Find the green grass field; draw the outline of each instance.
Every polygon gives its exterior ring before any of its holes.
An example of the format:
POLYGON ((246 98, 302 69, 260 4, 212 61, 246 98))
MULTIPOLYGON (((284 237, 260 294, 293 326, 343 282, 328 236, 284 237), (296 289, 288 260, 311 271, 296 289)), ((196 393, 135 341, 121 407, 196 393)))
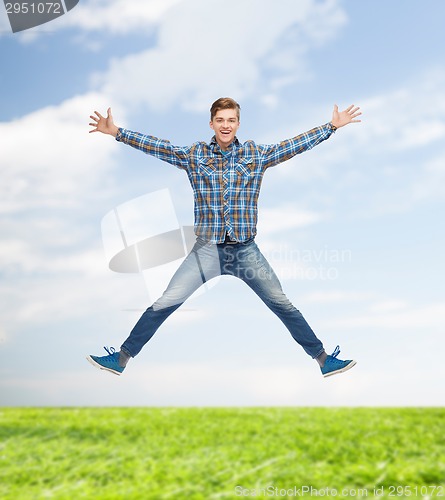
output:
POLYGON ((311 408, 100 408, 63 409, 2 408, 0 412, 0 499, 52 499, 164 499, 283 498, 302 497, 311 498, 445 498, 445 409, 311 408))

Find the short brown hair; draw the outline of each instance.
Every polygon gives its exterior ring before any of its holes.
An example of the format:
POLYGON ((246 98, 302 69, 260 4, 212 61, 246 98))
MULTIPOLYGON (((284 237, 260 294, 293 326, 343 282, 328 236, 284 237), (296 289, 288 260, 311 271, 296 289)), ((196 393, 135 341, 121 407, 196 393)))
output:
POLYGON ((223 98, 218 98, 212 105, 210 109, 211 117, 211 122, 219 110, 226 109, 235 109, 237 113, 238 119, 239 121, 240 117, 240 106, 234 99, 227 97, 223 98))

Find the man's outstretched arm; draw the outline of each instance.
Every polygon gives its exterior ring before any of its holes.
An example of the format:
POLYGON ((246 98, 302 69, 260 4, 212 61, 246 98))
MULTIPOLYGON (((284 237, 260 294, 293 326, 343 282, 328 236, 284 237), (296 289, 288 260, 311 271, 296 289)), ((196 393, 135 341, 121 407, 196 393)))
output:
POLYGON ((266 168, 277 165, 299 154, 309 150, 327 139, 339 128, 351 123, 356 123, 361 121, 356 118, 361 114, 359 107, 352 105, 340 112, 336 104, 333 111, 332 120, 324 125, 317 127, 290 139, 285 140, 278 144, 262 146, 264 157, 263 167, 266 168))
POLYGON ((150 135, 146 135, 121 128, 115 125, 113 119, 111 112, 111 108, 108 108, 106 117, 102 116, 97 110, 90 117, 92 121, 88 124, 94 128, 89 133, 99 132, 113 136, 118 141, 129 145, 145 153, 153 156, 161 160, 169 163, 181 169, 187 169, 188 163, 188 147, 178 147, 173 145, 167 140, 163 140, 150 135))

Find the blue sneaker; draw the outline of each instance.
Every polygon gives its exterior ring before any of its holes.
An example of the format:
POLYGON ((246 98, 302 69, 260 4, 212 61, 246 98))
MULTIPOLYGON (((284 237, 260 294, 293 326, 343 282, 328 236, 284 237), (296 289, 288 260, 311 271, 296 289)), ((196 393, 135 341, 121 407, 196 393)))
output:
POLYGON ((125 368, 124 366, 119 366, 119 353, 115 351, 114 347, 110 347, 110 349, 104 347, 108 354, 109 355, 100 357, 98 356, 88 355, 86 359, 93 365, 100 369, 108 371, 117 375, 121 375, 125 368))
POLYGON ((321 367, 321 371, 324 377, 332 376, 333 375, 344 372, 356 365, 356 361, 352 360, 340 360, 336 358, 340 352, 339 346, 337 346, 332 354, 327 356, 323 367, 321 367))

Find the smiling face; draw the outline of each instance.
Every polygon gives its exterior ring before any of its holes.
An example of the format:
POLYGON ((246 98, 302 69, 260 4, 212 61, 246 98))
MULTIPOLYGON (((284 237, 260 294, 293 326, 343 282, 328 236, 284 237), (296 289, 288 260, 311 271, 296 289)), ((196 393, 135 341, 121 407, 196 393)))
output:
POLYGON ((210 127, 214 130, 217 143, 218 143, 222 150, 227 150, 227 149, 233 141, 240 125, 239 117, 236 109, 229 108, 231 109, 223 109, 218 111, 210 122, 210 127))

